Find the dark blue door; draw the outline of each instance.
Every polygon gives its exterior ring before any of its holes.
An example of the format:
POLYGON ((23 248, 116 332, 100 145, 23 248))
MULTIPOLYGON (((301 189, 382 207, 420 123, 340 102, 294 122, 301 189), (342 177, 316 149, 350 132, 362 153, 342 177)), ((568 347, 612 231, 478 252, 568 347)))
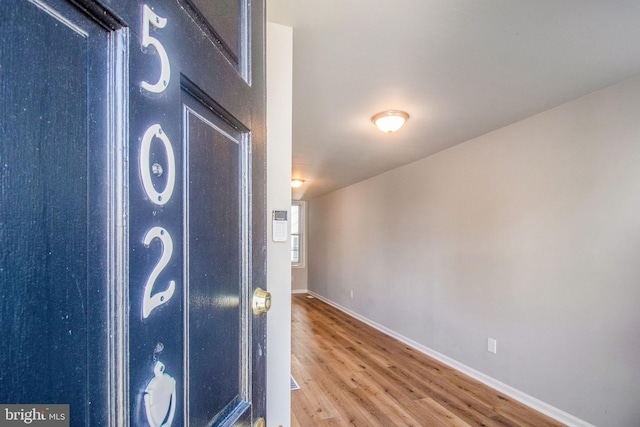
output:
POLYGON ((0 251, 0 326, 4 341, 0 348, 0 403, 70 403, 71 425, 155 426, 250 425, 265 416, 265 317, 250 310, 254 289, 265 286, 265 173, 263 3, 238 0, 207 2, 198 0, 112 1, 18 0, 0 2, 0 251))

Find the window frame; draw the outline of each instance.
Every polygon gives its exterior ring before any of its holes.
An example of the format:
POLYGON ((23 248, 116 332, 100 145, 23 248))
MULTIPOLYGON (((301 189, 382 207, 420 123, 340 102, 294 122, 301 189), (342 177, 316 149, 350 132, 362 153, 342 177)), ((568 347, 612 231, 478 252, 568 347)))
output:
POLYGON ((291 252, 293 255, 293 246, 294 236, 297 236, 298 242, 298 262, 293 262, 293 256, 291 256, 291 268, 304 268, 305 264, 305 219, 305 203, 301 201, 291 201, 291 226, 290 230, 291 248, 291 252), (293 206, 297 206, 298 210, 298 234, 293 234, 293 220, 294 222, 293 206))

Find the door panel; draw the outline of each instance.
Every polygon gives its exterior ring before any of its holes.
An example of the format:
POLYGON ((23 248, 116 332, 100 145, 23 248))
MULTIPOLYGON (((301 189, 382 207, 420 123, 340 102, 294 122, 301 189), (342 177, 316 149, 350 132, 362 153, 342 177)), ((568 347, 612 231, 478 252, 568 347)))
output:
POLYGON ((4 339, 0 352, 0 402, 69 404, 74 426, 103 421, 106 411, 91 411, 89 404, 106 405, 108 389, 103 386, 108 368, 106 323, 109 291, 106 271, 107 211, 110 201, 105 185, 110 180, 104 165, 108 160, 108 109, 107 94, 108 76, 117 74, 110 61, 110 33, 95 21, 64 2, 22 2, 0 3, 0 130, 1 189, 0 194, 0 333, 4 339))
POLYGON ((248 308, 245 303, 246 276, 244 266, 248 252, 246 248, 247 237, 242 220, 242 210, 246 205, 244 188, 247 184, 243 167, 247 162, 246 137, 188 96, 184 111, 185 149, 189 157, 185 172, 187 184, 186 209, 185 217, 188 221, 188 278, 186 282, 188 307, 187 329, 189 410, 191 420, 201 425, 248 408, 247 376, 242 366, 249 360, 245 349, 248 337, 248 308), (214 398, 210 398, 214 389, 222 390, 214 398), (209 381, 200 381, 204 377, 209 381))
POLYGON ((222 0, 214 3, 203 0, 187 0, 191 6, 198 14, 202 19, 203 27, 207 29, 213 39, 219 43, 219 46, 239 70, 241 58, 245 55, 241 50, 246 46, 244 29, 246 28, 247 8, 247 2, 243 0, 222 0))

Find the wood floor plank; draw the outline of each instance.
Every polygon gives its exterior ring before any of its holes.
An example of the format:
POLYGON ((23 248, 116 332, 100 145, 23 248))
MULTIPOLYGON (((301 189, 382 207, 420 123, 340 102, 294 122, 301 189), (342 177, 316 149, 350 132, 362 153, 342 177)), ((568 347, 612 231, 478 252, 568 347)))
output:
POLYGON ((293 371, 297 377, 302 379, 302 383, 305 388, 304 394, 309 404, 309 408, 314 408, 313 412, 321 419, 333 418, 339 416, 338 412, 331 402, 322 391, 320 387, 316 383, 313 378, 299 362, 297 359, 292 358, 292 364, 297 366, 293 371))
POLYGON ((376 425, 385 426, 394 425, 393 420, 389 417, 385 407, 381 407, 372 399, 372 395, 368 393, 364 390, 354 381, 351 373, 347 371, 339 369, 335 369, 323 359, 320 353, 315 353, 313 359, 317 364, 317 381, 325 386, 323 388, 324 392, 334 397, 336 404, 345 412, 349 412, 351 419, 364 418, 368 424, 354 424, 357 425, 376 425), (357 416, 359 411, 362 417, 357 416))
POLYGON ((501 426, 513 426, 558 427, 562 424, 510 398, 386 335, 315 298, 308 298, 304 295, 294 295, 292 299, 292 374, 302 389, 292 391, 292 406, 291 423, 292 427, 333 426, 392 427, 399 426, 467 427, 478 426, 492 427, 501 426))
POLYGON ((295 414, 295 411, 292 410, 291 417, 291 427, 302 427, 304 426, 300 423, 295 414))
MULTIPOLYGON (((302 385, 311 382, 315 382, 324 395, 339 413, 338 419, 339 425, 362 425, 381 426, 386 425, 377 421, 376 412, 367 398, 352 394, 349 383, 345 383, 342 377, 334 375, 330 367, 315 353, 307 353, 306 348, 302 347, 298 351, 296 358, 301 364, 292 366, 292 373, 294 377, 299 374, 302 379, 301 390, 296 390, 292 396, 292 406, 296 397, 303 401, 309 401, 308 397, 302 396, 298 393, 308 394, 313 392, 314 388, 308 388, 302 385), (305 366, 303 370, 300 365, 305 366)), ((320 417, 313 411, 306 410, 305 413, 308 417, 305 425, 315 425, 320 417)), ((295 414, 300 414, 296 409, 292 408, 295 414)))
POLYGON ((432 399, 430 398, 425 398, 417 401, 426 408, 432 414, 444 422, 446 421, 446 425, 453 427, 470 427, 470 425, 462 420, 432 399))

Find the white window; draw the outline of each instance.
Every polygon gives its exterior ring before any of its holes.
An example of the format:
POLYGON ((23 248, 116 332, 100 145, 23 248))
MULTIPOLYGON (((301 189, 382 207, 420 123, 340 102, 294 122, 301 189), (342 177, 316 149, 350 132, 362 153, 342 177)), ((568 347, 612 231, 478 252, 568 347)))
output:
POLYGON ((303 266, 303 232, 304 228, 303 219, 303 206, 302 202, 293 202, 291 208, 291 262, 292 266, 297 267, 303 266))

